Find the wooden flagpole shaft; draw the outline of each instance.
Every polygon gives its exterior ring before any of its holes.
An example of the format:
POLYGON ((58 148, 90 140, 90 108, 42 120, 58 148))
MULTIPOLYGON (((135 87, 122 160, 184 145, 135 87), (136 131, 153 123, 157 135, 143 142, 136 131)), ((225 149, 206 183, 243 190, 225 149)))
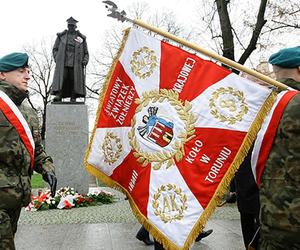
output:
POLYGON ((254 76, 259 79, 271 85, 275 86, 281 90, 285 90, 289 87, 288 86, 260 73, 256 71, 246 67, 236 62, 222 56, 221 56, 216 53, 206 50, 196 45, 169 33, 161 30, 142 21, 137 19, 131 21, 136 25, 140 26, 151 31, 152 31, 172 40, 201 53, 207 56, 215 59, 231 67, 241 71, 245 72, 250 75, 254 76))

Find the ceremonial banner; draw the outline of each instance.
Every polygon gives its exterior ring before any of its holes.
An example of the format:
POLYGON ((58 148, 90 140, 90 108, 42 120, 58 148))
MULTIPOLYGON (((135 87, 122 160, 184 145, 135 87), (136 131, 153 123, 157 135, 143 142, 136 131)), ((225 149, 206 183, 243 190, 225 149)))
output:
POLYGON ((95 126, 85 158, 85 165, 88 171, 110 186, 117 187, 127 195, 135 215, 156 239, 163 244, 165 249, 188 249, 203 228, 206 222, 229 185, 231 179, 249 150, 265 117, 270 110, 277 96, 268 88, 240 77, 228 70, 210 61, 204 60, 194 54, 145 34, 141 31, 133 29, 126 32, 121 47, 109 73, 102 93, 101 93, 95 126))

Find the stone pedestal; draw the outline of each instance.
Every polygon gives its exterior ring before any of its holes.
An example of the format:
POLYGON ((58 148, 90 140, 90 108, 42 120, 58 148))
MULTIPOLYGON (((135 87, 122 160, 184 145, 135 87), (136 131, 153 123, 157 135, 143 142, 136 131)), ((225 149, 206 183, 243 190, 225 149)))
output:
POLYGON ((79 193, 84 194, 88 193, 89 183, 89 179, 88 174, 84 168, 83 164, 84 156, 88 143, 88 119, 87 106, 83 104, 49 104, 46 109, 46 136, 45 143, 46 151, 53 159, 56 169, 56 173, 58 181, 57 189, 67 186, 75 188, 79 193))

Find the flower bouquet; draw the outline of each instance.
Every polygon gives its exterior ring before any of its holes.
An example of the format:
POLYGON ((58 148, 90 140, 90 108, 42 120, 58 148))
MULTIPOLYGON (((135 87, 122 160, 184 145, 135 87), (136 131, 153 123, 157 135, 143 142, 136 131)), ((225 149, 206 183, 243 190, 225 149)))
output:
POLYGON ((32 196, 32 199, 30 203, 24 210, 30 211, 34 211, 52 209, 70 209, 72 208, 96 205, 113 203, 116 199, 113 194, 104 190, 97 188, 85 195, 79 194, 72 188, 68 187, 64 187, 59 189, 56 193, 55 197, 51 197, 51 193, 49 189, 43 192, 41 191, 38 192, 37 196, 32 196))

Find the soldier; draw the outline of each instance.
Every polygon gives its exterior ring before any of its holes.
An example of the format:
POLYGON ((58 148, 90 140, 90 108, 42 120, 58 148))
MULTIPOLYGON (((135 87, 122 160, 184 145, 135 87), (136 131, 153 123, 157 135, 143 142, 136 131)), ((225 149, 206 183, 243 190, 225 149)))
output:
POLYGON ((28 95, 28 82, 30 78, 28 64, 28 55, 25 53, 13 53, 0 58, 0 249, 15 249, 14 240, 14 236, 17 230, 17 224, 22 207, 28 205, 31 200, 31 175, 34 170, 42 175, 44 180, 50 184, 52 196, 55 196, 56 184, 56 180, 53 163, 52 159, 46 154, 41 143, 38 120, 37 116, 33 109, 24 101, 28 95))
MULTIPOLYGON (((285 108, 278 126, 275 138, 265 166, 264 171, 261 177, 260 194, 261 214, 261 236, 260 249, 276 250, 285 249, 300 249, 300 153, 300 94, 296 94, 289 102, 285 108)), ((274 72, 278 80, 295 89, 300 90, 300 46, 296 47, 283 49, 270 57, 269 63, 273 65, 274 72)))
POLYGON ((77 30, 75 29, 77 28, 76 24, 78 21, 71 17, 67 20, 68 26, 68 30, 64 30, 63 32, 57 34, 57 38, 53 47, 53 55, 56 65, 53 79, 52 90, 52 94, 55 95, 54 102, 59 102, 65 97, 71 97, 71 102, 76 102, 76 97, 85 97, 86 93, 85 84, 85 68, 87 64, 89 59, 89 55, 86 41, 86 37, 77 30))

